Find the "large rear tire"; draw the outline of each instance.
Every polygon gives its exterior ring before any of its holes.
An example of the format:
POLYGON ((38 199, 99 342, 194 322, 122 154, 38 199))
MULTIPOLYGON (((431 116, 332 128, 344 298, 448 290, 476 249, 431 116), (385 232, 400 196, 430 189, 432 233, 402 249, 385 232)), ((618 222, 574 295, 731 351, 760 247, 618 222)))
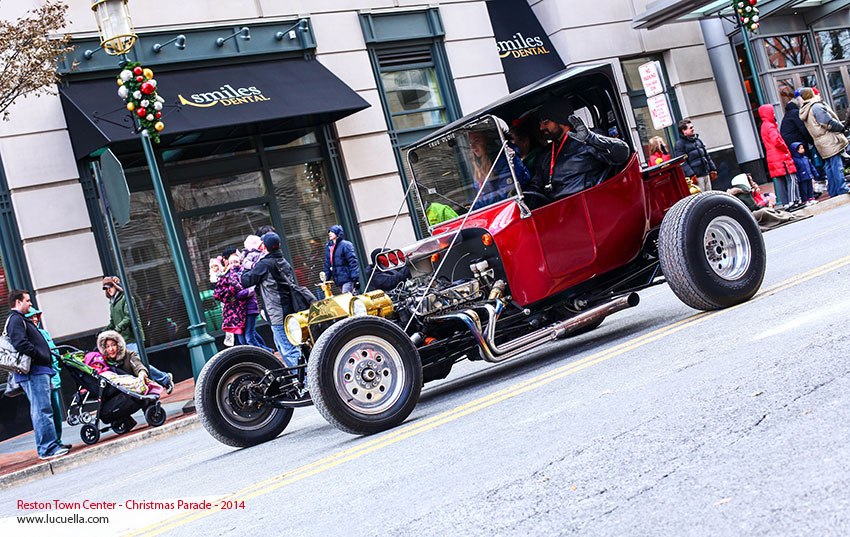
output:
POLYGON ((763 238, 758 225, 748 209, 734 197, 720 192, 705 192, 682 199, 669 210, 662 221, 658 244, 660 265, 670 287, 679 299, 690 307, 702 310, 715 310, 735 305, 750 299, 760 288, 766 268, 766 253, 763 238))
POLYGON ((284 365, 264 349, 248 346, 237 346, 222 351, 209 360, 201 371, 195 389, 195 403, 200 420, 208 432, 219 441, 232 447, 248 447, 276 438, 289 424, 293 412, 291 408, 282 409, 266 406, 251 400, 247 388, 253 382, 259 381, 267 370, 279 369, 284 365))
POLYGON ((318 338, 308 361, 308 384, 314 405, 326 420, 340 430, 353 434, 371 434, 391 428, 403 422, 410 414, 418 401, 422 385, 422 367, 416 347, 403 330, 390 321, 375 316, 359 316, 348 318, 333 325, 318 338))

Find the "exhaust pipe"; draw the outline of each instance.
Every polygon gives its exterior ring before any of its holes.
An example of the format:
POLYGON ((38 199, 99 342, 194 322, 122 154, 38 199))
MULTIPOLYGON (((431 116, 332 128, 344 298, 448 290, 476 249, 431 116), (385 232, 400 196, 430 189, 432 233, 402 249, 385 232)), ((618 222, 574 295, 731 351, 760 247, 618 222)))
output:
POLYGON ((484 360, 493 363, 501 362, 545 342, 564 337, 600 319, 622 310, 638 305, 639 297, 637 293, 631 293, 581 313, 575 316, 500 345, 495 344, 496 323, 505 305, 501 300, 481 306, 488 314, 486 329, 482 328, 481 320, 476 310, 468 309, 437 316, 430 320, 434 322, 460 321, 469 328, 478 344, 481 355, 484 360))

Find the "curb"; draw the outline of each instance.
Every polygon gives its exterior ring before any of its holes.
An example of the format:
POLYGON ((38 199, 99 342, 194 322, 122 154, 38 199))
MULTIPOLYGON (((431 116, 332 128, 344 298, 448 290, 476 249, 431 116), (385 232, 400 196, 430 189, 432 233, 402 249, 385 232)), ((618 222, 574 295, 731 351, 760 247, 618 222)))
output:
POLYGON ((97 445, 76 453, 72 453, 60 458, 35 465, 0 477, 0 490, 2 490, 40 479, 100 460, 108 456, 120 453, 201 427, 197 413, 166 424, 160 427, 151 427, 123 439, 109 442, 99 446, 97 445))
POLYGON ((798 212, 803 215, 807 216, 820 214, 843 205, 850 204, 850 195, 842 195, 837 197, 828 199, 824 201, 820 202, 813 206, 802 209, 798 212))

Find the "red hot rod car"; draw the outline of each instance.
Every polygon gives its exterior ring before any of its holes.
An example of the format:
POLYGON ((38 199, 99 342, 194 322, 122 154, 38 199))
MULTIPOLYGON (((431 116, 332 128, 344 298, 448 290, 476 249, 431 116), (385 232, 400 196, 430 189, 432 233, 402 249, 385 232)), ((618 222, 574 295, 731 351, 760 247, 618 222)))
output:
POLYGON ((685 304, 705 311, 748 301, 761 286, 766 264, 765 248, 759 228, 745 206, 733 197, 716 191, 691 195, 678 158, 643 170, 628 137, 630 156, 624 164, 610 167, 584 190, 554 201, 523 187, 528 174, 505 135, 505 123, 531 115, 549 101, 567 102, 592 132, 619 139, 628 130, 611 66, 587 66, 568 69, 512 94, 445 127, 407 149, 412 195, 418 207, 417 214, 431 236, 405 247, 386 250, 375 259, 377 270, 391 272, 407 266, 411 276, 390 289, 329 296, 286 318, 286 336, 303 350, 302 363, 294 370, 285 369, 273 355, 254 347, 235 347, 219 353, 207 363, 198 380, 195 397, 203 424, 214 437, 229 445, 248 446, 274 438, 288 425, 294 407, 313 404, 332 425, 356 435, 378 432, 402 423, 416 406, 423 383, 445 377, 460 359, 500 362, 550 340, 593 330, 609 315, 638 304, 637 291, 666 282, 685 304))

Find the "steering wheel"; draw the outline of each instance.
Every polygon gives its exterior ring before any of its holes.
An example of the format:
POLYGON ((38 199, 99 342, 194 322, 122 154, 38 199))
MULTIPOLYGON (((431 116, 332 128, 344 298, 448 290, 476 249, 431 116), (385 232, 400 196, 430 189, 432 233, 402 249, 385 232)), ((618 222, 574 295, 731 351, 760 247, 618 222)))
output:
POLYGON ((527 204, 532 210, 543 206, 548 204, 552 201, 548 197, 541 193, 533 190, 524 190, 522 193, 523 198, 525 199, 527 204))

